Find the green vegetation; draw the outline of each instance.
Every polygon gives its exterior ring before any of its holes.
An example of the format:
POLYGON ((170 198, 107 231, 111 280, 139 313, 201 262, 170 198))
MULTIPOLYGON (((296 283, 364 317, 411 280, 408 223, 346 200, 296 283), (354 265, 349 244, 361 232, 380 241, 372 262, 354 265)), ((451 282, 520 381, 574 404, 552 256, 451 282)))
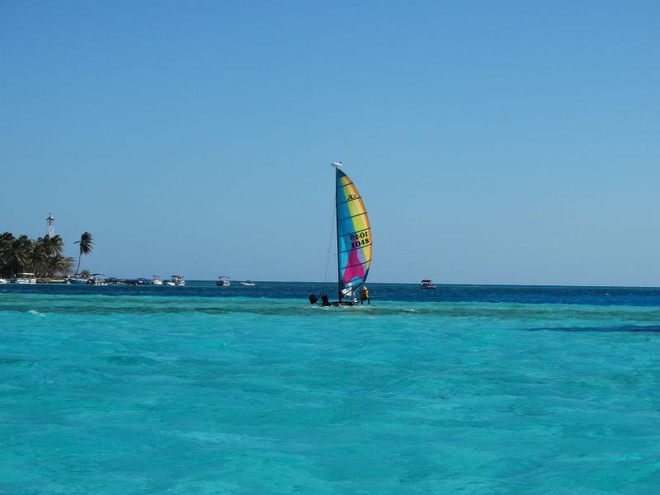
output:
MULTIPOLYGON (((26 272, 33 273, 38 277, 50 278, 60 276, 66 276, 71 273, 75 258, 64 256, 64 240, 58 235, 41 237, 36 240, 29 239, 26 235, 15 237, 12 233, 6 232, 0 236, 0 277, 9 278, 19 273, 26 272)), ((93 243, 91 235, 86 231, 77 243, 81 244, 81 255, 90 253, 93 243), (83 239, 85 244, 85 251, 83 251, 83 239)))
POLYGON ((80 240, 74 243, 79 244, 79 250, 80 248, 78 262, 75 273, 77 275, 80 267, 80 263, 82 255, 86 255, 92 252, 93 248, 93 244, 94 244, 92 236, 89 232, 84 232, 81 236, 80 240))

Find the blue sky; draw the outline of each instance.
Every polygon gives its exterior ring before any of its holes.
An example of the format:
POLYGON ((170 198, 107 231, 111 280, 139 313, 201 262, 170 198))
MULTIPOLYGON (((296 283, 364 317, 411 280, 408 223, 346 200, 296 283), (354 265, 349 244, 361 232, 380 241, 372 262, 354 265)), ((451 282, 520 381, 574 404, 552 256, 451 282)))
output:
POLYGON ((428 277, 441 283, 510 284, 660 285, 660 3, 653 1, 361 1, 94 1, 4 1, 0 1, 0 230, 35 237, 45 235, 45 219, 52 211, 69 255, 77 256, 75 241, 84 230, 92 233, 97 245, 82 267, 120 277, 183 274, 189 279, 213 279, 222 274, 238 279, 314 281, 332 280, 334 269, 326 275, 327 257, 332 256, 333 160, 340 160, 361 191, 371 218, 374 244, 372 282, 415 282, 428 277))

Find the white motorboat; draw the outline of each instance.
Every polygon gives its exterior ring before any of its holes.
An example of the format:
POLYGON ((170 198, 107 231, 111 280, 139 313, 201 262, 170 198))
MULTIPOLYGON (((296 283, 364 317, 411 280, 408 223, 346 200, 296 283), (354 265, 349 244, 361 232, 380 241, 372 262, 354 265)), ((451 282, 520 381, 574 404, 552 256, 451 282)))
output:
POLYGON ((241 286, 254 286, 256 285, 255 282, 254 282, 250 280, 247 280, 239 282, 241 286))
POLYGON ((36 277, 34 273, 19 273, 18 275, 14 277, 13 282, 13 283, 20 284, 36 284, 36 277))
POLYGON ((435 284, 432 280, 428 279, 423 279, 425 280, 421 280, 420 285, 421 288, 424 289, 436 289, 436 285, 435 284))
POLYGON ((104 274, 96 273, 98 274, 93 274, 87 281, 88 286, 89 285, 100 286, 105 286, 109 285, 104 274))
POLYGON ((228 276, 220 276, 216 282, 216 285, 219 286, 229 286, 231 285, 230 280, 228 276))
POLYGON ((181 275, 171 275, 170 281, 166 284, 169 286, 185 286, 185 280, 183 276, 181 275))
POLYGON ((161 278, 157 275, 153 275, 152 278, 152 285, 156 285, 161 286, 163 285, 163 282, 161 278))

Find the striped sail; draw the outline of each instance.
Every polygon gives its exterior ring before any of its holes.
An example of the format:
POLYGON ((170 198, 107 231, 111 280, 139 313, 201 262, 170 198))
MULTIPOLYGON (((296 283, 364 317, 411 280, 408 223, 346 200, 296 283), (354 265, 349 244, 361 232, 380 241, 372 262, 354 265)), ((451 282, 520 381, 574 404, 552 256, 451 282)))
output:
POLYGON ((339 295, 340 299, 350 291, 354 291, 366 281, 371 262, 372 250, 371 230, 366 210, 357 188, 347 175, 340 170, 337 165, 336 172, 336 205, 339 295))

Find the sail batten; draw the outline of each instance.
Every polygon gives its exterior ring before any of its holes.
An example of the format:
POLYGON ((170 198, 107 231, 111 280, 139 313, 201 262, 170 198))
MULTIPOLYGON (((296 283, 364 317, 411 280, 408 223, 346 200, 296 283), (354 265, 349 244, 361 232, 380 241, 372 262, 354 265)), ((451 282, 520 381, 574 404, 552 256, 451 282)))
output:
POLYGON ((361 197, 357 197, 355 198, 354 198, 350 200, 344 201, 339 203, 340 205, 347 204, 352 203, 350 202, 354 201, 358 199, 361 199, 361 197))
MULTIPOLYGON (((350 253, 352 249, 348 249, 348 250, 341 251, 340 254, 346 253, 350 253)), ((361 263, 357 263, 360 264, 364 264, 364 262, 359 262, 361 263)), ((365 246, 367 245, 366 243, 365 246)))
POLYGON ((359 213, 354 215, 348 216, 343 218, 343 220, 356 218, 357 217, 366 216, 366 213, 359 213))

